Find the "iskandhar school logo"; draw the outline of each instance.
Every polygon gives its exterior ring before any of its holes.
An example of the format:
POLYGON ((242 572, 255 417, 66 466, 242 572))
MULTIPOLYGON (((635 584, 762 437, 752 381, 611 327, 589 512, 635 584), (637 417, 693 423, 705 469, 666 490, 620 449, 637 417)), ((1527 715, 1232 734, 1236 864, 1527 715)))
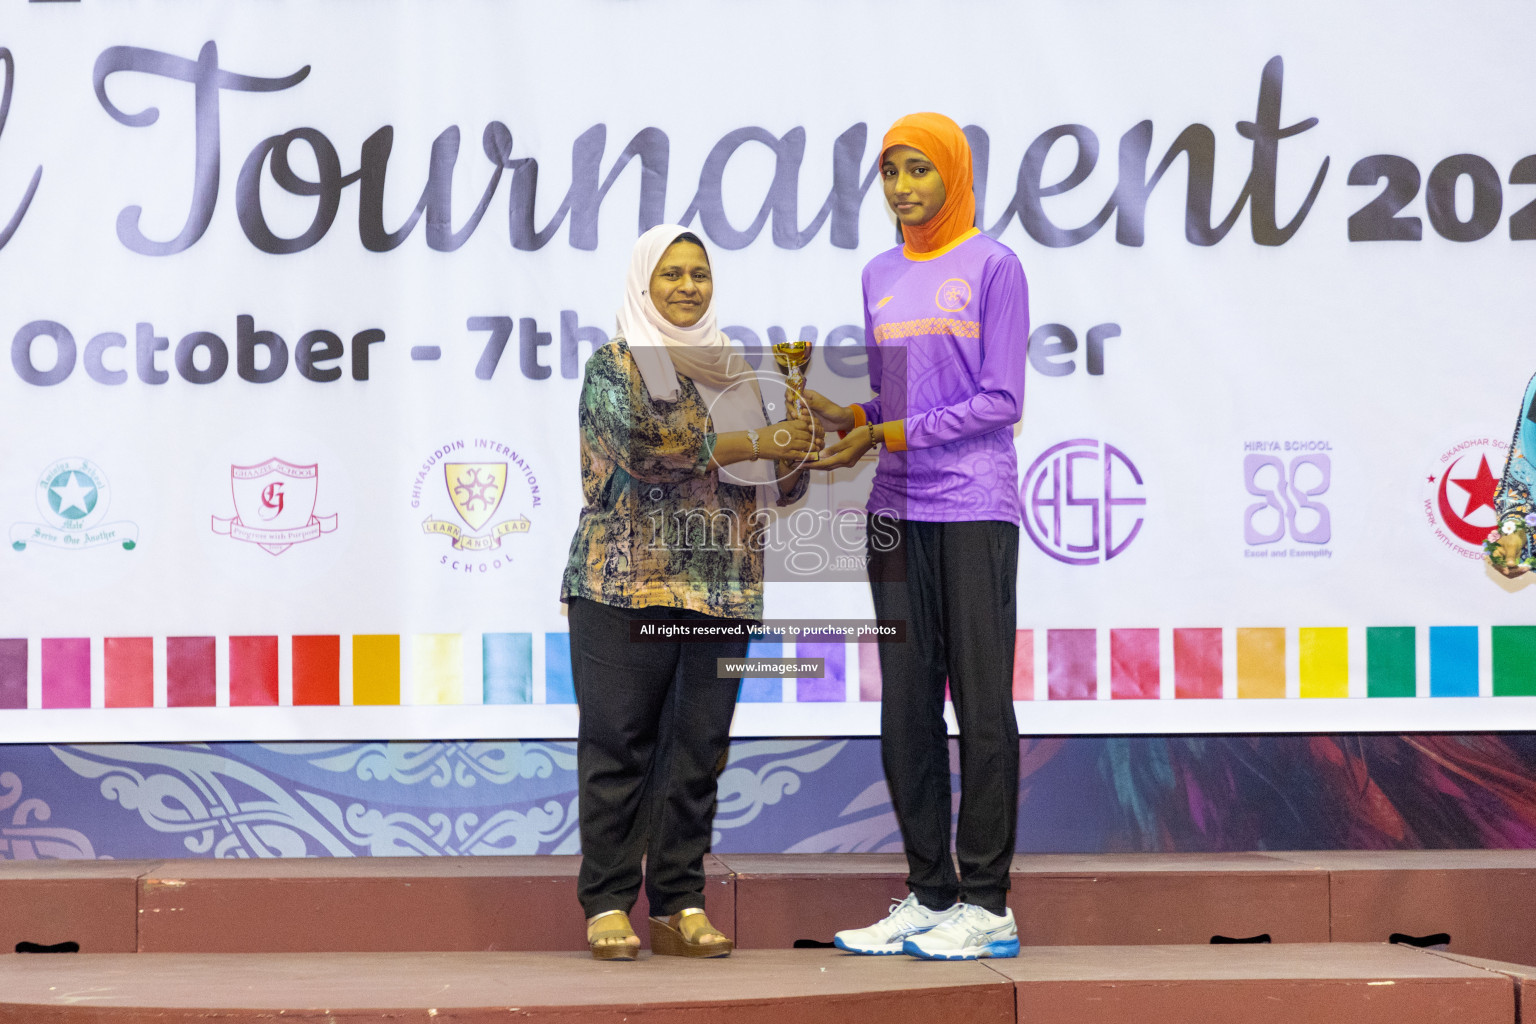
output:
POLYGON ((65 458, 50 464, 41 474, 35 489, 36 503, 44 522, 20 522, 13 524, 10 535, 13 549, 21 552, 32 546, 76 550, 119 545, 125 550, 133 550, 137 546, 138 526, 130 521, 104 522, 110 507, 111 490, 107 477, 97 465, 85 458, 65 458))
POLYGON ((1436 539, 1446 550, 1468 560, 1481 561, 1483 557, 1483 541, 1498 521, 1496 497, 1508 453, 1508 444, 1494 436, 1464 439, 1443 450, 1425 475, 1422 502, 1423 516, 1436 539))

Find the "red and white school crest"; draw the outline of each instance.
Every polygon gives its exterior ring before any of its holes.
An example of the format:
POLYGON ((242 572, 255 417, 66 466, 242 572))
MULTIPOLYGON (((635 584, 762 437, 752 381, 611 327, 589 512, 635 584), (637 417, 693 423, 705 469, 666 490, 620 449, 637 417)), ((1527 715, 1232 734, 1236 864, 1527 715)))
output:
POLYGON ((234 518, 211 517, 213 532, 257 545, 275 556, 295 544, 313 540, 337 529, 337 515, 316 516, 314 512, 318 493, 318 464, 298 465, 274 457, 254 466, 230 466, 231 486, 236 514, 234 518))

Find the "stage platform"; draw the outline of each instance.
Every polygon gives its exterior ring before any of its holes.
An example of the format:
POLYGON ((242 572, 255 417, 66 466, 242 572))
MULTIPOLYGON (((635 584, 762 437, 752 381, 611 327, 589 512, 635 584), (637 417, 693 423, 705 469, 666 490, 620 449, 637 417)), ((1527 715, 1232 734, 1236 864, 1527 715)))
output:
POLYGON ((922 962, 903 957, 860 957, 827 950, 748 950, 715 962, 644 956, 632 963, 597 962, 580 953, 95 954, 0 957, 0 1021, 22 1024, 271 1024, 273 1020, 360 1024, 482 1024, 518 1020, 584 1024, 607 1022, 773 1024, 893 1024, 1049 1022, 1053 1024, 1290 1024, 1301 1021, 1346 1021, 1352 1024, 1516 1024, 1520 969, 1489 962, 1471 962, 1403 946, 1348 944, 1285 944, 1260 946, 1027 947, 1013 960, 951 963, 922 962))
MULTIPOLYGON (((585 947, 574 887, 579 857, 539 857, 0 862, 0 950, 75 941, 84 953, 233 953, 575 951, 585 947)), ((1023 943, 1036 946, 1209 944, 1213 938, 1246 939, 1268 936, 1271 943, 1386 942, 1396 933, 1422 940, 1441 933, 1450 952, 1536 966, 1536 851, 1444 851, 1432 852, 1193 855, 1026 855, 1015 858, 1011 899, 1023 943)), ((707 860, 707 904, 713 920, 747 951, 829 942, 837 929, 875 921, 904 890, 904 858, 887 854, 779 855, 720 854, 707 860)), ((633 918, 644 921, 643 899, 633 918)))

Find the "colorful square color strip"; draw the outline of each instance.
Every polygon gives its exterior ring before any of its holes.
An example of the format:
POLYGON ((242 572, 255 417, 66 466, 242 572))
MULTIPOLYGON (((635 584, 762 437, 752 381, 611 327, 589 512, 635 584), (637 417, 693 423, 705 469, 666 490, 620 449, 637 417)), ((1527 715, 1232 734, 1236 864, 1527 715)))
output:
POLYGON ((528 704, 532 702, 532 633, 487 633, 482 636, 482 659, 483 703, 488 704, 528 704))
POLYGON ((1491 630, 1491 639, 1493 679, 1493 692, 1495 696, 1536 696, 1536 626, 1494 626, 1491 630))
POLYGON ((1239 698, 1285 698, 1285 630, 1281 628, 1239 628, 1236 632, 1237 694, 1239 698))
POLYGON ((27 639, 0 639, 0 709, 25 709, 27 705, 28 649, 27 639))
POLYGON ((1221 628, 1175 628, 1173 632, 1174 673, 1175 697, 1179 699, 1220 699, 1223 695, 1223 642, 1221 628))
POLYGON ((279 702, 278 636, 231 636, 229 640, 230 706, 276 706, 279 702))
POLYGON ((1047 633, 1048 689, 1050 700, 1097 699, 1097 652, 1096 629, 1051 629, 1047 633))
POLYGON ((882 697, 882 683, 878 642, 860 642, 858 646, 859 672, 859 701, 879 701, 882 697))
POLYGON ((89 708, 91 704, 91 663, 89 638, 44 638, 41 643, 42 707, 47 708, 89 708))
POLYGON ((463 703, 463 651, 461 634, 415 634, 412 643, 412 705, 455 705, 463 703))
POLYGON ((1110 634, 1111 668, 1111 695, 1113 699, 1157 699, 1160 695, 1160 653, 1159 630, 1148 628, 1134 629, 1111 629, 1110 634))
MULTIPOLYGON (((1294 680, 1287 679, 1287 628, 1235 627, 1235 679, 1225 673, 1223 628, 1173 628, 1170 664, 1164 665, 1161 629, 1141 628, 1045 630, 1046 690, 1050 700, 1089 700, 1098 698, 1098 643, 1108 640, 1107 689, 1113 699, 1159 699, 1165 671, 1171 671, 1174 698, 1219 700, 1231 685, 1239 698, 1283 699, 1289 682, 1302 699, 1338 699, 1350 696, 1350 644, 1364 642, 1363 674, 1355 693, 1372 698, 1413 698, 1423 671, 1429 697, 1477 697, 1480 686, 1479 626, 1427 626, 1429 660, 1421 664, 1416 649, 1418 626, 1369 626, 1362 631, 1341 627, 1297 627, 1294 680)), ((536 697, 532 633, 481 633, 480 679, 465 677, 465 634, 412 635, 410 672, 402 676, 399 635, 351 636, 352 703, 360 705, 463 704, 466 700, 501 705, 527 705, 536 697)), ((0 709, 26 709, 30 658, 37 655, 40 707, 89 708, 92 698, 92 638, 0 638, 0 709)), ((795 643, 794 657, 824 659, 825 676, 795 678, 795 698, 801 702, 844 702, 856 680, 859 702, 882 699, 879 644, 807 641, 795 643)), ((103 637, 101 707, 153 707, 156 687, 156 639, 147 637, 103 637)), ((173 707, 211 707, 216 703, 220 637, 167 637, 165 641, 166 704, 173 707)), ((282 696, 279 636, 229 636, 227 642, 230 706, 275 706, 282 696)), ((296 706, 335 706, 341 701, 341 635, 293 635, 291 641, 292 702, 296 706)), ((1536 696, 1536 625, 1489 626, 1491 662, 1487 667, 1494 696, 1536 696)), ((569 634, 547 633, 544 656, 544 701, 554 705, 575 703, 569 634)), ((1014 633, 1013 700, 1032 700, 1035 692, 1036 630, 1023 629, 1014 633)), ((783 701, 789 681, 777 677, 742 679, 739 700, 749 703, 783 701)), ((785 657, 787 645, 758 638, 748 648, 748 657, 785 657)))
POLYGON ((292 639, 292 703, 296 706, 334 706, 340 704, 340 637, 336 635, 294 635, 292 639))
POLYGON ((845 644, 840 641, 833 643, 807 642, 796 642, 796 655, 798 659, 824 658, 824 671, 822 677, 801 677, 797 680, 796 697, 798 702, 839 702, 845 700, 846 689, 845 678, 845 644))
POLYGON ((576 704, 576 699, 572 670, 570 637, 568 633, 546 633, 545 662, 546 704, 576 704))
POLYGON ((216 637, 168 637, 166 641, 167 659, 167 705, 173 707, 212 707, 216 705, 216 637))
POLYGON ((398 635, 354 635, 352 639, 353 705, 397 705, 401 704, 400 679, 400 639, 398 635))
MULTIPOLYGON (((782 677, 773 677, 743 677, 740 686, 738 700, 745 702, 783 702, 784 684, 782 677)), ((755 636, 748 645, 747 658, 782 658, 782 643, 777 639, 770 640, 760 639, 755 636)))
POLYGON ((1366 631, 1367 657, 1367 691, 1370 698, 1413 698, 1416 694, 1416 640, 1414 627, 1368 627, 1366 631))
POLYGON ((1429 631, 1430 663, 1430 696, 1435 697, 1474 697, 1478 695, 1478 649, 1477 626, 1430 626, 1429 631))
POLYGON ((108 637, 103 642, 104 697, 105 707, 153 707, 154 701, 153 639, 146 637, 108 637))
POLYGON ((1014 664, 1012 678, 1012 700, 1017 701, 1028 701, 1034 699, 1034 630, 1017 630, 1015 636, 1014 664))
POLYGON ((1347 698, 1349 694, 1348 634, 1347 628, 1332 627, 1319 628, 1303 627, 1298 630, 1299 676, 1299 696, 1303 698, 1347 698))

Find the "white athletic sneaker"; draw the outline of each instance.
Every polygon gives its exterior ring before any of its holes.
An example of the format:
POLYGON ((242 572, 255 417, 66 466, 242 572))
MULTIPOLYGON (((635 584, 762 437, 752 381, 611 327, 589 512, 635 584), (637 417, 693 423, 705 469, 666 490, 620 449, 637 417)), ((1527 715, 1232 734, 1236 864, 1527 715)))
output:
POLYGON ((894 955, 904 951, 904 944, 911 936, 920 935, 954 918, 964 905, 957 904, 943 911, 933 911, 922 906, 914 895, 909 894, 905 899, 893 903, 886 918, 868 927, 841 931, 834 936, 834 946, 849 952, 872 955, 894 955))
POLYGON ((904 942, 903 951, 918 958, 934 960, 972 960, 980 958, 1010 958, 1018 956, 1019 948, 1016 925, 1011 909, 1001 916, 995 915, 977 905, 961 904, 958 911, 945 922, 904 942))

